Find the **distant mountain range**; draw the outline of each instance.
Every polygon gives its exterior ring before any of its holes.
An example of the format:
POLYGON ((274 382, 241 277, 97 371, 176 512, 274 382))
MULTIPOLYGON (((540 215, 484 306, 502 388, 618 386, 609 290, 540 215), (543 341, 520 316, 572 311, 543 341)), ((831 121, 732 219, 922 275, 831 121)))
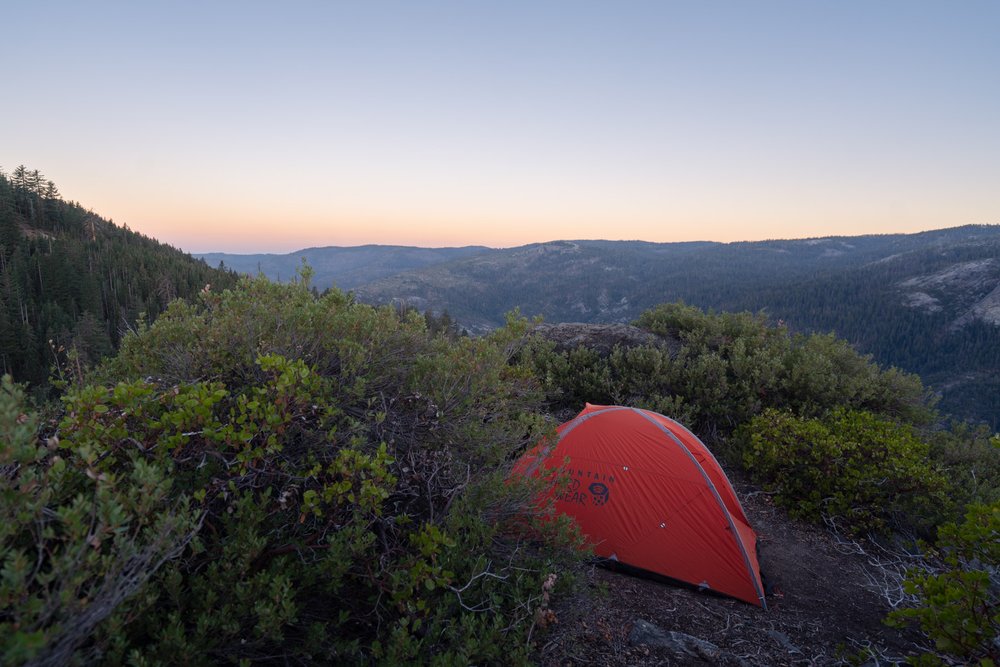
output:
MULTIPOLYGON (((990 272, 990 261, 982 268, 978 291, 946 289, 943 303, 955 304, 981 292, 994 276, 1000 276, 1000 255, 995 254, 1000 238, 1000 226, 970 226, 911 235, 889 235, 736 243, 657 243, 602 241, 560 241, 500 250, 400 273, 356 288, 359 299, 378 303, 402 301, 423 309, 448 310, 452 316, 476 330, 501 325, 504 312, 518 306, 524 314, 541 314, 550 321, 628 322, 653 305, 680 299, 707 308, 725 309, 768 306, 760 297, 765 291, 772 299, 816 282, 835 281, 854 271, 887 270, 900 282, 912 278, 919 280, 931 260, 962 248, 983 261, 994 258, 996 272, 990 272)), ((910 294, 919 291, 916 284, 900 285, 893 291, 910 294)), ((907 296, 906 304, 918 305, 907 296)))
POLYGON ((315 248, 285 255, 202 255, 210 264, 223 260, 228 268, 284 280, 292 277, 303 256, 316 271, 315 282, 320 289, 335 284, 370 303, 399 303, 438 313, 445 311, 473 333, 502 325, 504 313, 518 307, 524 315, 541 315, 549 322, 628 322, 658 303, 681 300, 711 310, 763 310, 798 331, 833 331, 885 364, 921 374, 942 396, 942 407, 960 416, 986 420, 1000 428, 1000 225, 972 225, 920 233, 733 243, 651 243, 635 241, 557 241, 497 250, 480 247, 430 249, 393 246, 364 246, 356 248, 315 248))
POLYGON ((262 274, 275 281, 286 281, 295 277, 304 259, 314 271, 313 282, 320 290, 334 286, 347 290, 403 272, 474 256, 491 250, 483 245, 451 248, 428 248, 382 245, 364 245, 352 247, 326 247, 305 249, 285 254, 234 254, 221 252, 193 254, 213 267, 222 263, 226 268, 249 275, 262 274))

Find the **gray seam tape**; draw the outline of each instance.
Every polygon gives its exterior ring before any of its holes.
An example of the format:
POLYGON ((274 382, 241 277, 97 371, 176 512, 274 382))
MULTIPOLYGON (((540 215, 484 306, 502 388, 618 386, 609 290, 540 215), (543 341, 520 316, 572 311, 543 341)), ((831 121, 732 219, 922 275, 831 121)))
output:
POLYGON ((626 407, 616 406, 612 406, 601 410, 574 418, 563 431, 544 451, 539 453, 534 462, 525 472, 526 475, 533 475, 541 464, 567 435, 578 426, 596 415, 603 414, 608 412, 632 409, 626 407))
POLYGON ((703 477, 729 524, 731 533, 742 555, 748 573, 764 609, 766 609, 766 603, 764 593, 751 565, 749 557, 736 528, 732 517, 721 498, 715 486, 695 457, 691 453, 670 430, 659 423, 643 410, 630 408, 635 412, 652 423, 672 440, 690 460, 703 477))

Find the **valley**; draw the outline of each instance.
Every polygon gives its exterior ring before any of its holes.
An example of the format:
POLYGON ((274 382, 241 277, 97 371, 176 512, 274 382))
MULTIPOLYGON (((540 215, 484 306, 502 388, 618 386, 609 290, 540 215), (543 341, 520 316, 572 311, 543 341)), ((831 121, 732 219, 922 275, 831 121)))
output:
POLYGON ((518 309, 524 316, 541 316, 546 322, 628 323, 656 304, 679 301, 715 311, 762 311, 794 332, 833 332, 882 364, 920 374, 940 396, 942 409, 956 417, 1000 425, 1000 225, 972 225, 919 233, 733 243, 654 243, 635 241, 556 241, 502 249, 474 247, 437 249, 366 246, 359 248, 317 248, 287 255, 204 255, 205 260, 221 259, 227 267, 251 273, 259 270, 273 279, 290 279, 303 258, 317 268, 314 283, 320 290, 334 286, 351 291, 359 301, 410 307, 440 315, 445 312, 470 333, 482 334, 503 324, 505 313, 518 309), (357 269, 359 256, 367 259, 365 273, 357 269))

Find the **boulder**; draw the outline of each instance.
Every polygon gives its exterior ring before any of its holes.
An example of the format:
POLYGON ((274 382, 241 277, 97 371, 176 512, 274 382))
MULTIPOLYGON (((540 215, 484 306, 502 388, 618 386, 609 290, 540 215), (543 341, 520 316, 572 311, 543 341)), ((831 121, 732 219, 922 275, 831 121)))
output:
POLYGON ((697 664, 694 660, 709 665, 723 665, 744 664, 741 659, 721 649, 712 643, 685 633, 673 631, 666 631, 653 624, 638 618, 633 624, 629 637, 630 644, 634 646, 644 646, 664 649, 671 654, 672 659, 683 664, 697 664))
POLYGON ((534 333, 554 342, 556 350, 560 352, 569 351, 581 346, 594 350, 602 357, 608 356, 616 346, 626 348, 645 346, 657 347, 667 350, 671 357, 675 356, 680 347, 679 341, 663 337, 631 325, 619 324, 556 323, 558 324, 541 324, 534 328, 534 333))

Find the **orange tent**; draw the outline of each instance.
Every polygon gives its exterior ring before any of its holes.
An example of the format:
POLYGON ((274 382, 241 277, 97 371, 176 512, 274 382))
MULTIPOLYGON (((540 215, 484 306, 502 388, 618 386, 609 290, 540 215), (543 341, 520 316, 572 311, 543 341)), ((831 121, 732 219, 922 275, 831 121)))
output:
POLYGON ((581 413, 558 428, 556 441, 545 440, 519 459, 514 471, 527 475, 568 475, 568 486, 554 486, 556 510, 575 517, 583 533, 594 543, 597 555, 766 607, 756 554, 756 537, 729 481, 713 455, 699 439, 678 422, 657 413, 632 407, 588 405, 581 413))

